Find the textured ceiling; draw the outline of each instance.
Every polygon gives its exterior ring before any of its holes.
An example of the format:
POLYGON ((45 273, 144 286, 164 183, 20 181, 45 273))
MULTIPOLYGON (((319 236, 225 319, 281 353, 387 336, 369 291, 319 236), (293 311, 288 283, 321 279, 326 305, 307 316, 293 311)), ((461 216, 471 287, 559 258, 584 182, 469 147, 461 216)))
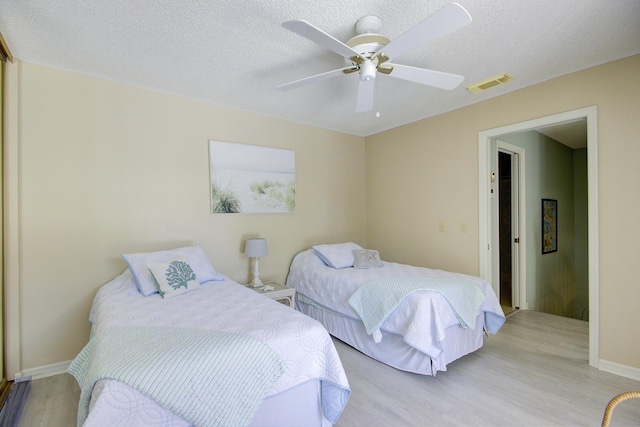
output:
POLYGON ((444 0, 334 0, 312 1, 290 0, 0 0, 0 30, 13 54, 18 59, 180 95, 238 109, 286 119, 361 136, 365 136, 474 103, 565 74, 640 53, 640 0, 458 0, 474 19, 470 25, 394 59, 398 63, 464 75, 466 80, 456 90, 446 91, 380 75, 376 79, 376 109, 366 113, 354 113, 358 74, 345 75, 286 92, 275 91, 277 85, 344 66, 343 58, 282 27, 283 21, 304 19, 344 42, 355 34, 354 24, 361 16, 373 14, 383 19, 381 33, 392 40, 449 3, 444 0), (506 71, 516 77, 513 81, 477 95, 469 93, 464 86, 506 71))

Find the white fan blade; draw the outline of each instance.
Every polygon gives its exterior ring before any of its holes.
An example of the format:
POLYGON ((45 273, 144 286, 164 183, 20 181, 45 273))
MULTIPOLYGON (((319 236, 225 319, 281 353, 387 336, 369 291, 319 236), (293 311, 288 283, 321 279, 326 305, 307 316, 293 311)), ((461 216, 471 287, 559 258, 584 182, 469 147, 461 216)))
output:
POLYGON ((276 86, 276 89, 280 91, 284 91, 296 88, 323 80, 343 75, 345 70, 351 70, 355 68, 353 66, 349 66, 319 74, 304 78, 294 81, 276 86))
POLYGON ((456 3, 451 3, 439 11, 424 20, 385 46, 381 47, 374 56, 384 53, 390 60, 420 46, 428 42, 453 32, 471 23, 472 20, 469 14, 463 7, 456 3))
POLYGON ((387 75, 389 76, 406 80, 425 85, 431 86, 442 89, 450 90, 454 89, 460 85, 464 79, 463 76, 454 74, 403 65, 386 63, 386 65, 393 67, 393 70, 387 75))
POLYGON ((297 21, 288 21, 282 24, 284 27, 320 45, 347 58, 354 56, 358 56, 365 60, 367 59, 350 47, 322 30, 303 20, 297 21))
POLYGON ((356 113, 370 111, 373 107, 374 101, 375 79, 368 80, 359 80, 356 105, 356 113))

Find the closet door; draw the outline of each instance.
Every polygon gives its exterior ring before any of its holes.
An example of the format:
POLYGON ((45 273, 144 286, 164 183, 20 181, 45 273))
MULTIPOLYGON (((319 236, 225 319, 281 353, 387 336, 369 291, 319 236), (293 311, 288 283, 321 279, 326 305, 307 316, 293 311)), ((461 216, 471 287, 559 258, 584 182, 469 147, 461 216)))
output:
MULTIPOLYGON (((4 76, 5 60, 0 61, 0 189, 4 189, 4 126, 4 76)), ((4 308, 4 262, 0 262, 0 377, 2 377, 3 385, 5 380, 4 371, 4 308)), ((0 197, 0 213, 1 217, 0 236, 0 260, 4 260, 4 197, 0 197)), ((3 196, 4 191, 0 192, 3 196)))
POLYGON ((5 69, 6 61, 12 61, 13 59, 4 39, 0 33, 0 376, 1 380, 0 387, 0 406, 4 404, 12 385, 7 383, 5 373, 5 362, 4 358, 5 350, 4 322, 5 318, 5 282, 4 259, 4 247, 5 241, 4 234, 4 210, 4 183, 5 123, 5 115, 4 111, 5 103, 5 69))

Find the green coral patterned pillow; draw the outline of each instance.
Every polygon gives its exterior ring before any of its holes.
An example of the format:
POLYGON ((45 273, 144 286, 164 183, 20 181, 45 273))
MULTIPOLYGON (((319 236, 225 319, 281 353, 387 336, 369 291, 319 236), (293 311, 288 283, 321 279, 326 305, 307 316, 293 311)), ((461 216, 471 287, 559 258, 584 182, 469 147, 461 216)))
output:
POLYGON ((194 290, 199 289, 201 286, 193 270, 184 257, 179 257, 163 262, 149 262, 146 264, 154 279, 158 291, 163 298, 175 296, 194 290))

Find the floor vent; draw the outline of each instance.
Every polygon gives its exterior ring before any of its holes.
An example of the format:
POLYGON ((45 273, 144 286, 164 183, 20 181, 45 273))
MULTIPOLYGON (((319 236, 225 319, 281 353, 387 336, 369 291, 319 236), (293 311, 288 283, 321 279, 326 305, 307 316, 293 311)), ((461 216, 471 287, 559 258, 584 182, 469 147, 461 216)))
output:
POLYGON ((466 88, 469 92, 474 93, 479 93, 486 90, 491 88, 508 82, 514 79, 509 73, 504 73, 499 75, 495 76, 483 81, 467 86, 466 88))

